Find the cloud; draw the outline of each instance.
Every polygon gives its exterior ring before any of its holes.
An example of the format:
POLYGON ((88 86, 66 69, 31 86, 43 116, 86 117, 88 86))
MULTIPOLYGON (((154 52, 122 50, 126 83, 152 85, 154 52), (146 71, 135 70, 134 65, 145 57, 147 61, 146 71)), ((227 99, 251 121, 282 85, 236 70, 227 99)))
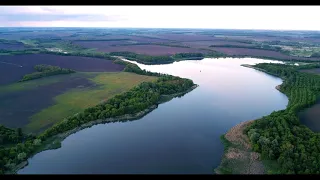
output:
POLYGON ((69 27, 73 26, 80 27, 155 27, 164 28, 168 27, 185 28, 221 28, 244 29, 287 29, 316 30, 320 30, 320 24, 317 23, 320 16, 320 6, 225 6, 4 6, 0 8, 0 26, 64 26, 69 27))
POLYGON ((72 15, 56 14, 45 14, 40 16, 37 14, 30 14, 26 15, 22 14, 13 14, 9 16, 7 15, 0 15, 1 20, 2 19, 6 19, 7 21, 14 22, 36 21, 76 21, 74 20, 83 21, 116 21, 122 19, 119 17, 114 16, 98 15, 91 15, 77 14, 72 15))

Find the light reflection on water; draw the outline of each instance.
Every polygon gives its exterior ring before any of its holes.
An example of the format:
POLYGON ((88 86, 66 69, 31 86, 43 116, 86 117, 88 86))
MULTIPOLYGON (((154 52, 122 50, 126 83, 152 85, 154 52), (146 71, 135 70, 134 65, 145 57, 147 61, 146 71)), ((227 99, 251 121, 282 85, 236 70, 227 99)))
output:
POLYGON ((19 174, 29 174, 54 173, 58 174, 81 173, 182 173, 193 173, 210 174, 214 168, 219 165, 223 151, 223 146, 220 140, 220 136, 233 126, 243 121, 255 119, 286 107, 288 100, 285 96, 276 90, 275 86, 281 84, 283 80, 258 71, 240 66, 242 64, 251 64, 263 62, 272 62, 252 58, 236 59, 226 58, 224 59, 208 59, 193 61, 182 61, 164 65, 147 65, 137 64, 143 69, 155 72, 166 73, 192 79, 199 87, 182 97, 174 99, 161 105, 155 110, 138 120, 124 123, 101 124, 85 129, 67 137, 62 143, 62 148, 42 152, 29 159, 29 165, 19 171, 19 174))

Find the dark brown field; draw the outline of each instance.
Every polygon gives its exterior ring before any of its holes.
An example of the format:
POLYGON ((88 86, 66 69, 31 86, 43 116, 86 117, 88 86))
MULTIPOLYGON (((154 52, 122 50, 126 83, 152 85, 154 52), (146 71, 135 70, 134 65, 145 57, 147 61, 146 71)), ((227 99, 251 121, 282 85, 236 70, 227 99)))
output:
POLYGON ((211 48, 208 46, 215 45, 227 45, 244 46, 249 47, 254 45, 246 43, 237 42, 225 40, 212 40, 208 41, 187 41, 176 43, 172 43, 174 44, 178 44, 186 46, 193 48, 211 48))
POLYGON ((1 44, 0 42, 0 49, 9 50, 21 50, 25 49, 24 45, 22 43, 20 44, 1 44))
POLYGON ((85 48, 93 48, 102 49, 111 47, 115 45, 122 45, 133 44, 127 41, 73 41, 73 45, 74 44, 81 46, 85 48))
POLYGON ((199 50, 191 48, 174 47, 155 45, 133 45, 129 46, 110 46, 105 48, 97 49, 104 52, 113 52, 128 51, 140 54, 153 55, 173 55, 177 53, 196 52, 204 52, 203 50, 199 50))
POLYGON ((38 112, 54 104, 53 98, 58 95, 72 88, 75 88, 80 86, 85 87, 91 86, 93 83, 86 79, 86 78, 65 76, 65 78, 63 81, 47 85, 42 86, 29 90, 20 91, 0 94, 0 123, 8 127, 13 128, 23 127, 29 123, 29 117, 38 112))
POLYGON ((44 38, 46 39, 50 37, 53 38, 63 37, 64 38, 69 36, 73 34, 72 32, 65 32, 61 31, 51 32, 43 32, 40 31, 36 32, 9 32, 3 33, 1 34, 1 38, 6 39, 14 40, 18 40, 22 38, 28 39, 28 38, 32 39, 37 38, 44 38))
POLYGON ((45 64, 57 66, 64 68, 69 68, 77 71, 90 72, 115 72, 124 70, 124 65, 115 64, 111 61, 102 59, 86 57, 70 56, 62 56, 47 54, 31 54, 27 55, 5 56, 0 56, 0 85, 9 83, 16 82, 22 78, 25 74, 34 72, 34 66, 38 64, 45 64))
POLYGON ((162 38, 153 37, 143 36, 127 36, 127 39, 128 37, 131 41, 135 41, 139 43, 167 43, 172 41, 172 39, 162 38))
POLYGON ((208 35, 204 35, 190 34, 158 34, 160 35, 156 35, 160 38, 173 40, 178 41, 196 41, 211 40, 215 40, 218 38, 216 38, 211 35, 212 36, 208 35))

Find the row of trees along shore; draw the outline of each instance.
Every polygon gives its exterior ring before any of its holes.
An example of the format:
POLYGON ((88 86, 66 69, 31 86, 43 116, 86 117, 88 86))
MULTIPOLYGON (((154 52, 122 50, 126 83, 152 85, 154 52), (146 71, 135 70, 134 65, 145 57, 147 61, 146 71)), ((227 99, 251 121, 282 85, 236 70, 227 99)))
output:
POLYGON ((187 79, 164 74, 148 72, 140 69, 137 65, 119 60, 114 62, 127 65, 124 71, 131 72, 143 75, 156 76, 159 78, 153 82, 144 82, 128 91, 119 95, 117 95, 107 101, 87 109, 72 116, 68 117, 44 131, 44 132, 36 136, 32 135, 26 135, 21 132, 21 130, 13 130, 0 125, 0 129, 0 174, 12 171, 16 166, 18 164, 24 161, 42 148, 45 143, 56 135, 69 131, 91 121, 94 121, 98 119, 115 118, 127 114, 134 114, 142 111, 150 107, 159 103, 160 98, 164 95, 169 95, 184 92, 191 88, 194 84, 192 80, 187 79))
POLYGON ((284 81, 280 88, 280 91, 287 95, 290 100, 286 109, 274 112, 269 115, 257 120, 245 130, 253 146, 254 151, 261 153, 263 159, 276 160, 281 167, 280 173, 299 174, 319 174, 320 170, 320 134, 312 131, 308 128, 300 123, 297 113, 303 109, 315 104, 320 91, 320 76, 318 75, 301 72, 298 70, 302 69, 319 68, 318 64, 303 66, 276 64, 263 63, 261 64, 254 65, 254 67, 271 74, 281 77, 284 81))

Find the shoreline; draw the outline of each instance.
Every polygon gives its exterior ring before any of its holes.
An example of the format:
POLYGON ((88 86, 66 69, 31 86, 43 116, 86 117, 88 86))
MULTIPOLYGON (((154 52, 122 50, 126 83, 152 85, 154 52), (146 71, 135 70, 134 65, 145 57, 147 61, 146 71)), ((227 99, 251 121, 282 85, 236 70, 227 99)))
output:
POLYGON ((144 110, 134 114, 127 114, 120 116, 111 118, 103 119, 99 119, 83 124, 80 126, 70 130, 63 133, 58 134, 50 138, 45 142, 41 146, 45 146, 38 151, 37 151, 26 160, 16 165, 14 169, 10 171, 5 173, 6 174, 17 174, 17 172, 25 167, 29 164, 28 159, 32 158, 35 155, 43 151, 55 149, 57 149, 61 147, 61 143, 65 138, 84 129, 89 128, 95 125, 102 124, 111 123, 109 122, 129 121, 136 120, 141 118, 154 110, 158 107, 158 105, 169 101, 178 96, 186 94, 200 86, 196 84, 195 84, 187 90, 183 92, 173 94, 169 95, 162 95, 160 99, 157 104, 153 105, 152 105, 144 110))
POLYGON ((244 129, 252 124, 256 120, 251 120, 242 122, 233 127, 225 134, 220 137, 223 142, 225 147, 223 156, 220 164, 217 168, 213 169, 216 174, 265 174, 265 168, 261 160, 261 156, 258 152, 253 152, 249 139, 246 134, 243 133, 244 129))
MULTIPOLYGON (((261 154, 256 152, 252 151, 252 146, 249 139, 247 135, 243 133, 244 129, 252 124, 255 120, 251 120, 242 122, 233 127, 225 134, 221 135, 221 140, 224 145, 224 153, 223 153, 220 165, 214 169, 214 173, 219 174, 267 174, 267 170, 266 167, 263 163, 261 158, 261 154)), ((242 67, 252 68, 261 71, 261 69, 250 66, 252 65, 243 64, 242 67)), ((281 84, 274 87, 281 93, 281 84)))

